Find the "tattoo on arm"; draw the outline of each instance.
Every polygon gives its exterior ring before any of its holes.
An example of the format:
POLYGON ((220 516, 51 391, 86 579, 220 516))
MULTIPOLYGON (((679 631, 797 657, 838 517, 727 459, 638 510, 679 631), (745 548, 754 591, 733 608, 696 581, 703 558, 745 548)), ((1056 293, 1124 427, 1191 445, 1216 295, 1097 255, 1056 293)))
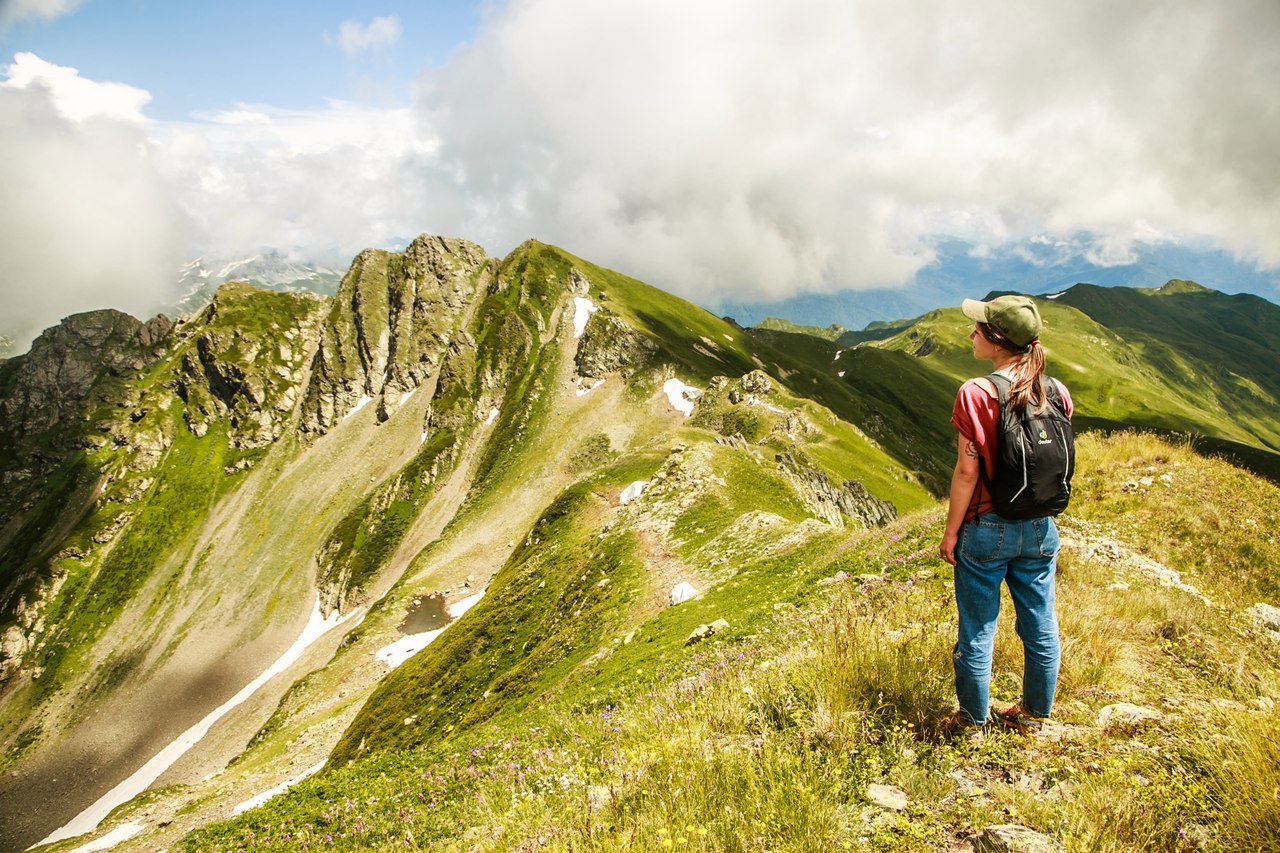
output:
POLYGON ((965 454, 971 458, 978 460, 979 454, 975 444, 971 441, 967 441, 964 448, 965 454))

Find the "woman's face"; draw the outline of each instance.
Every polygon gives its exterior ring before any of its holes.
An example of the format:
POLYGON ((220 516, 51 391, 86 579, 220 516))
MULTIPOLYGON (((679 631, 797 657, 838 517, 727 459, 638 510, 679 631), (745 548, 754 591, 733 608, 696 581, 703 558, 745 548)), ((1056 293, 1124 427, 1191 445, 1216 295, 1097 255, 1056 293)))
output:
POLYGON ((969 337, 970 337, 972 344, 974 358, 978 360, 991 360, 994 356, 997 349, 996 345, 987 340, 975 324, 971 330, 969 337))

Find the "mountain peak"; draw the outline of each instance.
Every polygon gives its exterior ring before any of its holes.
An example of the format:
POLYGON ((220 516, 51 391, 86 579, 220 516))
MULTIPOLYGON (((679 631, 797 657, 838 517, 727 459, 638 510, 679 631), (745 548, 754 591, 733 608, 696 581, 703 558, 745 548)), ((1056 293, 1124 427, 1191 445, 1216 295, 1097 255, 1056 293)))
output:
POLYGON ((1171 279, 1162 286, 1153 292, 1158 295, 1166 295, 1192 293, 1211 293, 1216 292, 1211 289, 1191 280, 1175 279, 1171 279))

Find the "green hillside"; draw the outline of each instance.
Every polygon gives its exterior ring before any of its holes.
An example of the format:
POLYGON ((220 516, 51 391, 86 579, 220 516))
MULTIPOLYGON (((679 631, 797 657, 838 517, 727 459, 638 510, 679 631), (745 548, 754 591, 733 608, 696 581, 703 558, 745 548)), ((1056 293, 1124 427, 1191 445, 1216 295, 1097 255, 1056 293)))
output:
MULTIPOLYGON (((1272 393, 1264 364, 1199 400, 1206 370, 1221 354, 1164 331, 1185 310, 1226 327, 1233 316, 1190 285, 1122 297, 1155 301, 1148 334, 1120 323, 1134 311, 1043 300, 1050 370, 1071 386, 1081 427, 1199 433, 1198 444, 1125 434, 1083 440, 1079 497, 1065 521, 1079 552, 1064 559, 1064 584, 1089 620, 1074 622, 1063 719, 1079 737, 1026 752, 1005 738, 973 751, 940 742, 937 723, 951 707, 949 570, 934 556, 955 442, 948 420, 956 386, 975 371, 964 318, 953 308, 871 330, 852 346, 791 328, 745 330, 663 291, 535 240, 496 260, 472 243, 423 235, 402 253, 362 252, 332 299, 225 285, 209 309, 177 324, 105 314, 70 319, 0 370, 0 460, 16 490, 1 501, 0 579, 7 583, 0 723, 5 813, 0 844, 23 848, 61 824, 258 674, 296 639, 308 611, 351 619, 233 712, 153 789, 120 808, 99 831, 132 821, 145 827, 119 850, 343 847, 817 849, 938 849, 1009 817, 1077 846, 1142 850, 1193 824, 1232 838, 1273 831, 1243 806, 1219 807, 1221 733, 1154 758, 1140 745, 1168 729, 1118 734, 1095 722, 1106 703, 1185 695, 1208 708, 1275 697, 1274 655, 1240 612, 1280 594, 1273 571, 1275 488, 1194 451, 1232 450, 1263 471, 1276 460, 1262 412, 1240 395, 1272 393), (1129 599, 1107 584, 1138 583, 1155 560, 1196 587, 1183 586, 1129 599), (1114 755, 1136 756, 1160 803, 1124 789, 1114 755), (907 790, 908 809, 882 813, 867 805, 872 784, 907 790), (295 787, 230 823, 205 827, 291 779, 295 787), (1170 653, 1177 660, 1159 681, 1160 695, 1141 678, 1170 653), (81 804, 61 795, 78 766, 81 804), (1032 789, 1012 784, 1048 761, 1032 789), (125 734, 103 745, 102 719, 125 734), (691 599, 671 603, 679 584, 692 585, 691 599), (1231 631, 1247 640, 1223 652, 1231 631)), ((1013 695, 1011 640, 1004 638, 997 692, 1013 695)), ((1257 749, 1276 729, 1260 717, 1243 749, 1257 749)), ((1247 758, 1247 773, 1265 773, 1265 755, 1247 758)))
MULTIPOLYGON (((1083 439, 1076 502, 1065 520, 1059 599, 1065 652, 1055 729, 1037 741, 997 734, 976 745, 950 743, 936 733, 940 718, 951 706, 949 653, 954 628, 946 568, 934 553, 942 517, 936 507, 905 516, 883 531, 795 534, 752 562, 741 591, 769 589, 757 599, 722 596, 667 608, 636 629, 612 625, 612 642, 548 701, 517 714, 498 713, 463 735, 439 730, 414 748, 389 750, 304 782, 241 818, 189 834, 181 850, 223 850, 240 846, 473 849, 951 849, 993 824, 1021 823, 1073 849, 1184 850, 1189 836, 1204 850, 1278 849, 1280 825, 1268 792, 1278 783, 1277 646, 1247 611, 1254 599, 1276 596, 1276 544, 1265 531, 1280 518, 1280 490, 1225 464, 1198 457, 1186 447, 1128 434, 1107 440, 1083 439), (725 617, 731 627, 698 644, 684 645, 685 630, 712 617, 725 617), (1121 701, 1145 710, 1143 722, 1123 722, 1107 708, 1121 701), (1149 472, 1161 477, 1149 491, 1130 490, 1126 483, 1149 472), (898 790, 902 806, 880 806, 881 785, 898 790)), ((1000 702, 1016 698, 1021 655, 1008 618, 998 637, 994 689, 1000 702)), ((459 656, 480 637, 503 641, 507 633, 477 610, 459 656)), ((559 518, 589 535, 590 499, 573 498, 559 518)), ((579 596, 552 605, 565 616, 583 604, 579 596)), ((601 576, 635 577, 606 560, 601 576)))
MULTIPOLYGON (((1207 450, 1223 453, 1275 479, 1280 475, 1280 308, 1254 296, 1227 296, 1187 282, 1173 282, 1155 291, 1077 285, 1054 299, 1036 299, 1043 317, 1047 372, 1066 382, 1076 407, 1077 428, 1111 430, 1138 427, 1169 435, 1192 434, 1207 450)), ((881 403, 883 412, 935 450, 951 443, 949 413, 957 385, 984 368, 973 360, 967 335, 972 324, 956 309, 942 309, 922 316, 889 335, 845 349, 839 361, 827 364, 827 372, 845 371, 844 380, 881 403)), ((759 333, 818 368, 825 341, 795 335, 781 343, 775 331, 759 333)))

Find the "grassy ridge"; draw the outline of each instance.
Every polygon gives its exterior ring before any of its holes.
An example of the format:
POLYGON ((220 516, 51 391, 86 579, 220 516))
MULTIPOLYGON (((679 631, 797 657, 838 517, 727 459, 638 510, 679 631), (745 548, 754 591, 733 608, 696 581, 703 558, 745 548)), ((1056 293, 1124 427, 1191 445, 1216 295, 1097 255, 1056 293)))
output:
MULTIPOLYGON (((184 850, 333 846, 343 849, 400 846, 452 849, 859 849, 892 851, 947 848, 988 823, 1022 823, 1060 839, 1070 850, 1280 849, 1280 822, 1269 795, 1280 782, 1277 652, 1234 608, 1264 588, 1280 555, 1267 527, 1280 511, 1280 488, 1178 445, 1128 434, 1081 440, 1080 486, 1070 517, 1058 586, 1065 660, 1055 716, 1062 725, 1056 740, 994 734, 977 746, 939 740, 936 725, 951 705, 950 648, 955 628, 946 567, 934 555, 942 515, 935 508, 902 519, 883 530, 801 540, 739 572, 764 572, 727 591, 715 607, 697 602, 670 608, 557 693, 556 699, 417 749, 389 751, 308 781, 237 820, 199 830, 182 841, 184 850), (1210 597, 1210 604, 1088 546, 1098 540, 1146 545, 1210 597), (1102 727, 1097 711, 1116 700, 1158 708, 1163 718, 1142 727, 1102 727), (677 644, 681 629, 733 603, 733 629, 689 648, 677 644), (894 784, 908 795, 904 811, 881 811, 868 803, 871 784, 894 784), (1124 483, 1154 467, 1172 481, 1143 494, 1124 483), (740 597, 769 584, 777 598, 756 610, 740 597)), ((993 690, 999 703, 1016 698, 1022 655, 1007 616, 997 638, 993 690)), ((590 496, 574 494, 549 526, 589 510, 590 496)), ((542 545, 530 545, 520 553, 535 560, 542 545)))
POLYGON ((626 539, 616 536, 597 543, 594 533, 604 507, 585 483, 565 492, 544 513, 525 541, 493 580, 483 600, 460 622, 425 650, 387 676, 335 748, 331 761, 338 766, 364 754, 447 740, 453 732, 470 729, 498 713, 511 716, 593 650, 612 613, 622 613, 638 591, 638 568, 626 539))
MULTIPOLYGON (((1263 470, 1274 469, 1280 461, 1268 462, 1276 409, 1256 400, 1252 391, 1244 393, 1229 383, 1216 383, 1203 362, 1183 350, 1120 326, 1124 336, 1067 304, 1064 296, 1057 300, 1037 300, 1045 321, 1046 371, 1067 383, 1082 424, 1097 423, 1191 433, 1220 441, 1252 446, 1263 470)), ((886 339, 845 353, 839 363, 849 359, 845 381, 870 390, 886 406, 914 394, 907 412, 933 413, 917 422, 945 432, 955 388, 965 379, 980 373, 985 366, 973 360, 967 336, 971 323, 956 309, 942 309, 919 317, 910 328, 886 339), (909 359, 886 365, 884 358, 861 355, 872 347, 905 354, 909 359)), ((1172 304, 1182 296, 1150 296, 1136 293, 1126 299, 1172 304)), ((1167 324, 1190 312, 1185 306, 1164 318, 1167 324)), ((922 428, 901 417, 896 421, 918 435, 922 428)), ((1123 289, 1108 288, 1106 298, 1123 289)))

